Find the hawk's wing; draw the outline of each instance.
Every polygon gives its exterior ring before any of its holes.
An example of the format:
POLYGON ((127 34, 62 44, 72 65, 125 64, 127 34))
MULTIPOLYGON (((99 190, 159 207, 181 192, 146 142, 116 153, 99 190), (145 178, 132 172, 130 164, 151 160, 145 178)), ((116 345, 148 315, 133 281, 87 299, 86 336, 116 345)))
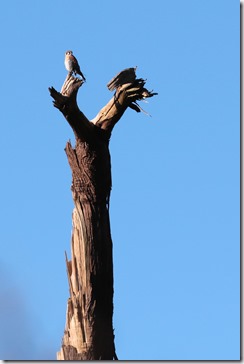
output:
POLYGON ((132 83, 134 82, 136 78, 136 74, 135 72, 137 67, 133 68, 129 68, 125 69, 117 74, 107 85, 108 89, 111 91, 115 90, 116 89, 123 84, 132 83))

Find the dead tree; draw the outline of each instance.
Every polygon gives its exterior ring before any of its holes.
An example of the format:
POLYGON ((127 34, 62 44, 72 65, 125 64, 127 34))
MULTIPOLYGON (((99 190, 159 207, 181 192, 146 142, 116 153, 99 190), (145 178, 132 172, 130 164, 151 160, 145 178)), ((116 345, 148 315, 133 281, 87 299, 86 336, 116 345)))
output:
POLYGON ((111 169, 109 147, 109 142, 112 130, 125 111, 128 106, 138 112, 142 110, 136 101, 151 97, 156 94, 145 89, 145 80, 136 78, 135 68, 129 68, 116 75, 108 85, 108 89, 116 91, 113 98, 103 107, 95 118, 89 121, 83 113, 78 108, 76 99, 78 90, 84 81, 69 73, 60 92, 56 91, 53 87, 48 88, 53 99, 54 106, 60 110, 72 128, 75 136, 75 148, 68 141, 65 150, 72 173, 72 195, 74 202, 74 208, 72 218, 73 227, 71 243, 71 260, 66 259, 70 297, 67 304, 66 323, 61 349, 57 354, 57 360, 111 360, 116 359, 112 318, 113 314, 113 273, 112 242, 110 230, 109 209, 109 203, 111 187, 111 169))

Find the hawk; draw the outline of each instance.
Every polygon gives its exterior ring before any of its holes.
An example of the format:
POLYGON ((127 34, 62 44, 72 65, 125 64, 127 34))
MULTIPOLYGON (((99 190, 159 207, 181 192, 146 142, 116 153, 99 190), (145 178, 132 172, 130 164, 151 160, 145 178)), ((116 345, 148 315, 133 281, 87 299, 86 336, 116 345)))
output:
POLYGON ((65 61, 64 63, 67 70, 72 73, 80 75, 82 77, 83 81, 86 81, 85 77, 82 72, 81 73, 80 67, 76 58, 71 50, 69 50, 65 52, 65 61))

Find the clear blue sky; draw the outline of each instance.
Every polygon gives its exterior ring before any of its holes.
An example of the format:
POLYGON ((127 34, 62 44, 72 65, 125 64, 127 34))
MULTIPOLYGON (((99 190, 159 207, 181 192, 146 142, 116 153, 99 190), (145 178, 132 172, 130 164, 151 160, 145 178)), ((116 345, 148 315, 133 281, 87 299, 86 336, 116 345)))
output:
POLYGON ((240 239, 239 151, 240 147, 239 48, 239 0, 158 0, 146 1, 138 0, 118 2, 110 0, 69 1, 7 0, 0 2, 1 64, 1 122, 0 145, 1 182, 0 195, 1 200, 0 315, 0 359, 55 359, 63 337, 68 290, 64 254, 65 249, 70 255, 71 219, 73 204, 70 188, 71 174, 64 150, 67 139, 73 140, 72 131, 60 112, 53 107, 48 91, 50 85, 60 90, 67 73, 64 67, 64 51, 73 49, 88 82, 79 90, 78 105, 91 120, 113 95, 106 88, 107 82, 119 71, 127 67, 138 66, 137 75, 147 79, 147 86, 160 94, 141 106, 150 113, 151 117, 128 110, 114 129, 110 146, 112 161, 113 188, 111 198, 111 219, 114 254, 115 295, 114 300, 114 324, 118 359, 161 360, 239 359, 240 239))

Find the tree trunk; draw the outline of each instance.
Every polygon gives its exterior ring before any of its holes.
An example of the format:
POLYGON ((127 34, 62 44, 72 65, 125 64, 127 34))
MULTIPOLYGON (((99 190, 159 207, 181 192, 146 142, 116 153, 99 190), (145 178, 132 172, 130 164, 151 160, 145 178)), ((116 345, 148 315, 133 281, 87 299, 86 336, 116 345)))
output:
POLYGON ((111 169, 109 147, 109 140, 113 128, 128 106, 140 112, 137 100, 155 95, 144 88, 145 81, 136 78, 134 67, 120 72, 108 85, 109 89, 116 89, 115 95, 93 120, 89 121, 77 106, 76 98, 79 87, 83 84, 83 80, 74 77, 69 73, 59 94, 54 88, 49 88, 50 93, 54 100, 54 104, 63 114, 74 131, 76 142, 74 149, 69 141, 65 149, 72 172, 72 194, 75 206, 72 214, 73 229, 71 243, 71 260, 66 259, 70 296, 68 300, 66 316, 66 324, 61 349, 57 354, 57 360, 110 360, 117 359, 115 351, 112 316, 113 318, 113 273, 112 244, 109 215, 109 203, 111 187, 111 169))

